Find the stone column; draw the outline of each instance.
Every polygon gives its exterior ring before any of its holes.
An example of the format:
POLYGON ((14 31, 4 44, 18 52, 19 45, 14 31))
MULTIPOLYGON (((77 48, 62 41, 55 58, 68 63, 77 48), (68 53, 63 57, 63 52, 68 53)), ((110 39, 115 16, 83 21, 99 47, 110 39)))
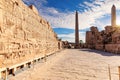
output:
POLYGON ((75 48, 79 48, 79 25, 78 16, 78 12, 76 10, 75 19, 75 48))
POLYGON ((116 8, 114 4, 111 9, 111 23, 112 27, 115 27, 116 25, 116 8))

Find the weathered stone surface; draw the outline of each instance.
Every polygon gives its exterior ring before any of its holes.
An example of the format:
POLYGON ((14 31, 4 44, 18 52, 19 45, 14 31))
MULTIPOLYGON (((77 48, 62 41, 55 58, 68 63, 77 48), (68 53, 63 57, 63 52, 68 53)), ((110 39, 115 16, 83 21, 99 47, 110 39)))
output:
POLYGON ((38 11, 34 6, 35 5, 31 5, 29 6, 33 11, 33 12, 37 14, 38 15, 39 14, 38 11))
POLYGON ((120 45, 118 44, 106 44, 105 46, 105 50, 109 52, 116 53, 120 53, 120 45))
POLYGON ((14 65, 14 64, 28 60, 36 56, 38 56, 52 53, 60 49, 61 45, 58 46, 58 42, 57 36, 54 32, 50 26, 50 24, 44 19, 40 16, 39 17, 37 9, 33 6, 29 6, 31 7, 26 6, 22 1, 23 0, 0 0, 0 58, 1 64, 0 62, 0 67, 3 67, 10 64, 14 65))
POLYGON ((101 44, 96 44, 95 47, 95 49, 100 50, 104 50, 103 46, 105 45, 101 44))

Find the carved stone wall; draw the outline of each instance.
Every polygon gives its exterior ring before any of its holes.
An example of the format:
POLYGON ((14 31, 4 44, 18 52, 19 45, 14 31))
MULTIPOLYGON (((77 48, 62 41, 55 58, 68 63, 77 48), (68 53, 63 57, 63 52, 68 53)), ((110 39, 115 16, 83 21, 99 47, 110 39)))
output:
POLYGON ((32 57, 40 56, 44 55, 49 54, 58 50, 58 43, 57 36, 54 32, 50 26, 50 24, 44 19, 40 16, 39 17, 37 9, 33 6, 29 6, 31 7, 26 6, 22 1, 23 0, 0 0, 0 67, 3 67, 10 64, 14 64, 28 60, 34 58, 32 57))

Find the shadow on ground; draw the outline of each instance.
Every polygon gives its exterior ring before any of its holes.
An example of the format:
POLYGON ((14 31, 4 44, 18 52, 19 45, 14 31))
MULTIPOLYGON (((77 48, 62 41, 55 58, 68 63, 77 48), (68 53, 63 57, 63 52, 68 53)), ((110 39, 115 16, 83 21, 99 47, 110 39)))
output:
POLYGON ((105 56, 120 56, 120 54, 111 53, 102 51, 91 49, 80 49, 80 51, 85 51, 89 53, 93 53, 93 52, 97 54, 99 54, 105 56))

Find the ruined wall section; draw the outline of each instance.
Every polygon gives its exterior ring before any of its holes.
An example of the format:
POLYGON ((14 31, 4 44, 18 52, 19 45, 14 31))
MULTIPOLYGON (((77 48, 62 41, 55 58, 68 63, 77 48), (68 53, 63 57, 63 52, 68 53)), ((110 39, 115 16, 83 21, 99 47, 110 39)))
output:
POLYGON ((11 61, 9 61, 14 59, 13 64, 22 60, 19 60, 22 58, 23 61, 31 58, 34 57, 47 54, 54 52, 58 50, 58 42, 56 34, 54 32, 50 26, 50 25, 47 21, 37 14, 36 10, 33 9, 35 8, 31 8, 27 6, 20 0, 0 0, 0 60, 3 60, 1 64, 0 65, 11 64, 11 61), (14 62, 15 61, 17 62, 14 62))

